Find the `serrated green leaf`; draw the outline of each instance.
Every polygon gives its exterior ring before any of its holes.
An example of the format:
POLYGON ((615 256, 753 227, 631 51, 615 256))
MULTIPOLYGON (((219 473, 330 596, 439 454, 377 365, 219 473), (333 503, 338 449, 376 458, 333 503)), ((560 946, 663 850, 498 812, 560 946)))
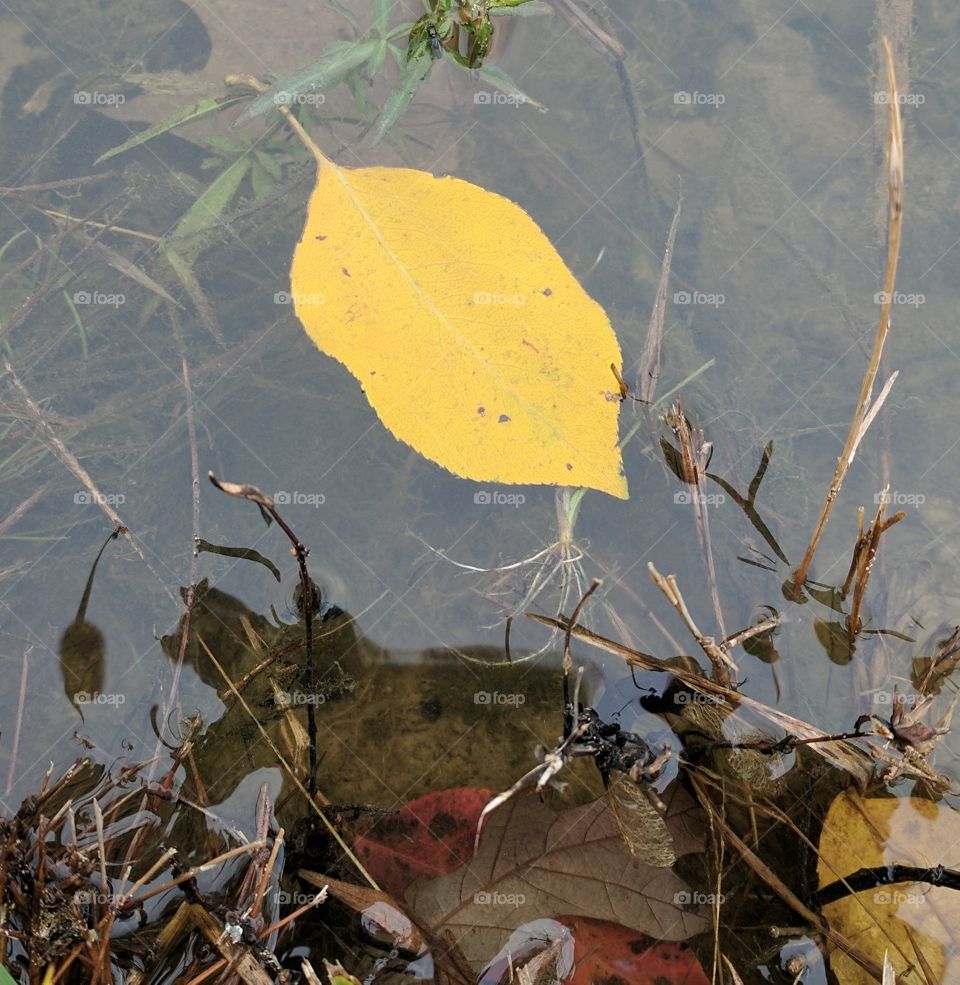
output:
POLYGON ((304 94, 333 89, 353 70, 371 58, 379 47, 380 42, 374 40, 362 42, 336 42, 328 46, 323 57, 283 79, 253 101, 237 122, 241 123, 283 105, 296 104, 304 94))
POLYGON ((193 204, 174 229, 171 235, 172 239, 185 239, 217 223, 251 167, 251 158, 245 155, 223 170, 193 204))
POLYGON ((547 112, 547 108, 521 90, 505 72, 496 65, 485 65, 477 69, 479 77, 500 91, 513 98, 519 103, 528 103, 543 112, 547 112))
POLYGON ((391 93, 386 102, 375 132, 373 143, 377 144, 395 123, 411 101, 416 91, 428 75, 432 65, 432 58, 428 48, 416 55, 402 67, 398 85, 391 93))
POLYGON ((230 97, 206 98, 177 111, 166 119, 140 132, 120 145, 104 153, 94 162, 97 165, 125 151, 142 144, 157 136, 183 125, 220 111, 244 98, 240 96, 228 96, 230 97))

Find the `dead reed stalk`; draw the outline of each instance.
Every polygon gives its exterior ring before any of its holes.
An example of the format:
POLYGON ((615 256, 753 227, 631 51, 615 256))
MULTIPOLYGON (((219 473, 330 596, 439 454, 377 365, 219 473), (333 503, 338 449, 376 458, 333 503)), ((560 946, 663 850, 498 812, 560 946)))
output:
POLYGON ((855 412, 842 453, 837 463, 818 521, 802 562, 793 578, 793 592, 798 596, 806 579, 833 505, 862 438, 889 392, 895 375, 887 381, 876 401, 871 406, 871 397, 890 323, 890 312, 900 251, 904 178, 904 155, 902 125, 892 49, 888 39, 884 37, 889 101, 888 106, 887 168, 888 210, 887 258, 881 309, 870 362, 863 381, 855 412))

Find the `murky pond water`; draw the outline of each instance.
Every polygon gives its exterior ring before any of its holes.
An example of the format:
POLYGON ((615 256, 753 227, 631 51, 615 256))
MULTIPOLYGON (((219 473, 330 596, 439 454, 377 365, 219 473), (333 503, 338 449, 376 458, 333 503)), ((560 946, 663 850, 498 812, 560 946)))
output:
MULTIPOLYGON (((864 628, 904 634, 863 633, 853 653, 831 641, 828 624, 842 620, 822 591, 798 605, 782 589, 803 554, 848 428, 876 329, 885 258, 885 112, 873 3, 609 2, 592 11, 607 36, 590 44, 557 3, 552 16, 499 20, 492 60, 547 112, 503 95, 442 60, 385 142, 371 146, 372 110, 359 109, 343 85, 313 109, 313 138, 342 165, 402 165, 456 175, 522 204, 611 319, 624 354, 624 379, 635 386, 672 214, 683 197, 666 304, 658 398, 680 389, 687 417, 712 445, 706 508, 721 624, 688 491, 664 460, 666 400, 651 412, 627 400, 620 411, 629 500, 588 492, 574 527, 581 581, 541 552, 558 538, 554 489, 467 482, 425 460, 387 432, 352 376, 313 346, 289 304, 289 271, 314 173, 283 129, 256 121, 238 128, 233 108, 101 163, 96 158, 179 107, 222 90, 225 73, 284 76, 351 31, 345 19, 318 3, 134 2, 34 1, 0 9, 0 328, 7 365, 0 392, 2 707, 4 806, 13 812, 51 760, 63 769, 83 750, 101 762, 146 760, 157 753, 155 706, 167 710, 175 677, 182 587, 208 579, 195 632, 237 678, 296 626, 297 568, 282 530, 206 483, 205 473, 261 487, 310 551, 310 569, 326 600, 354 618, 325 659, 349 680, 317 708, 323 743, 318 785, 330 799, 393 808, 442 787, 508 788, 561 733, 560 641, 521 615, 511 622, 509 668, 503 664, 504 617, 516 607, 556 616, 565 572, 567 614, 594 577, 604 580, 587 614, 596 632, 662 658, 701 652, 647 572, 674 573, 697 625, 720 638, 776 611, 784 617, 770 646, 734 651, 746 694, 827 731, 850 730, 859 714, 889 714, 894 685, 909 691, 912 665, 960 622, 955 491, 960 486, 958 357, 957 42, 960 14, 942 5, 883 4, 884 24, 899 32, 907 170, 904 233, 892 324, 880 377, 900 373, 842 488, 812 572, 825 587, 845 581, 862 505, 870 522, 883 487, 906 518, 884 535, 865 599, 864 628), (256 159, 218 219, 190 242, 183 278, 162 254, 166 237, 230 162, 256 159), (194 539, 256 551, 277 567, 204 551, 194 558, 194 539), (773 450, 750 512, 739 508, 731 489, 746 497, 768 442, 773 450), (130 533, 107 544, 86 598, 89 570, 111 529, 112 509, 130 533), (195 527, 192 451, 196 459, 200 519, 195 527)), ((177 685, 178 714, 204 717, 196 760, 210 806, 230 825, 249 826, 260 781, 281 797, 291 792, 266 745, 216 697, 226 687, 193 640, 177 685)), ((619 657, 574 643, 575 661, 588 664, 587 691, 602 717, 663 742, 665 720, 641 707, 635 681, 619 657)), ((751 935, 762 917, 746 906, 725 923, 746 980, 789 980, 751 935)), ((959 746, 950 735, 936 748, 935 769, 955 779, 959 746)), ((413 3, 395 5, 391 24, 421 16, 413 3)), ((178 835, 202 856, 210 847, 191 829, 178 835)), ((378 77, 369 94, 381 106, 390 86, 378 77)), ((348 3, 365 29, 372 4, 348 3)))

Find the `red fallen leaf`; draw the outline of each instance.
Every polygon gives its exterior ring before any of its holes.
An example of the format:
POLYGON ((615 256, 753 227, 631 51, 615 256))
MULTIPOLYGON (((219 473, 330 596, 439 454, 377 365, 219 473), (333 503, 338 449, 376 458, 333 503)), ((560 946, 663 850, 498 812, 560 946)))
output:
POLYGON ((562 916, 557 919, 570 928, 574 941, 574 975, 565 980, 564 985, 592 985, 596 983, 628 982, 632 985, 711 985, 691 949, 681 942, 656 941, 642 934, 611 922, 576 916, 562 916))
POLYGON ((484 807, 495 795, 494 791, 472 788, 457 788, 426 794, 407 805, 396 814, 378 820, 369 833, 356 840, 353 847, 360 861, 383 889, 398 899, 402 899, 407 888, 416 879, 422 876, 436 876, 452 872, 468 861, 473 854, 475 836, 479 817, 484 807))
MULTIPOLYGON (((459 788, 429 793, 405 806, 398 814, 379 820, 369 834, 357 839, 353 847, 362 863, 385 891, 401 900, 410 884, 420 876, 434 876, 455 871, 473 855, 475 833, 480 814, 495 793, 486 789, 459 788)), ((683 943, 658 941, 615 923, 586 917, 569 916, 557 918, 570 929, 574 939, 574 973, 563 985, 628 982, 632 985, 709 985, 709 981, 690 949, 683 943)))

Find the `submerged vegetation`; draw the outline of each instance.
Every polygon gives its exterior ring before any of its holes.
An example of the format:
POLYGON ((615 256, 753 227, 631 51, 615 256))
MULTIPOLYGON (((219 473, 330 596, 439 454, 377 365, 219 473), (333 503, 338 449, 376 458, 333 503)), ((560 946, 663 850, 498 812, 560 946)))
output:
MULTIPOLYGON (((726 351, 737 344, 779 369, 778 323, 747 343, 716 311, 727 297, 690 278, 684 254, 727 222, 759 253, 780 234, 765 218, 757 235, 736 184, 719 205, 684 172, 669 132, 702 133, 724 94, 676 84, 671 103, 636 99, 646 82, 634 11, 525 0, 425 0, 422 16, 393 25, 391 4, 377 0, 367 14, 331 3, 346 29, 303 68, 277 79, 241 63, 217 90, 193 95, 163 120, 134 131, 110 115, 134 88, 157 88, 168 57, 141 17, 126 25, 160 61, 125 74, 112 47, 87 45, 74 70, 26 64, 6 90, 2 125, 24 142, 0 195, 0 335, 3 339, 0 478, 9 506, 0 529, 11 550, 0 571, 18 675, 8 674, 6 807, 0 826, 0 926, 5 974, 15 982, 478 982, 855 983, 931 985, 955 980, 960 871, 950 728, 959 647, 954 598, 931 595, 891 545, 909 525, 909 493, 895 487, 889 455, 865 478, 856 471, 892 413, 908 413, 888 358, 905 240, 909 25, 898 4, 884 5, 876 27, 884 263, 869 336, 859 326, 841 359, 811 326, 802 359, 835 367, 834 388, 860 392, 802 420, 762 388, 795 386, 796 365, 762 385, 726 351), (595 149, 573 136, 559 82, 588 89, 597 146, 608 123, 596 106, 617 107, 606 155, 580 172, 608 189, 582 205, 573 163, 540 180, 535 148, 560 134, 578 167, 595 149), (483 157, 504 131, 463 109, 497 104, 526 113, 513 153, 483 157), (505 37, 546 14, 555 34, 508 64, 505 37), (450 85, 439 152, 420 136, 416 113, 450 85), (878 486, 850 537, 849 495, 878 486), (473 181, 435 174, 448 147, 473 181), (585 45, 570 64, 549 53, 569 36, 585 45), (727 333, 714 347, 698 342, 697 319, 727 333), (810 451, 806 427, 836 443, 810 451), (67 103, 84 114, 65 126, 67 103)), ((802 261, 841 319, 861 324, 825 257, 802 261)), ((769 311, 810 324, 787 277, 769 311)), ((759 45, 745 12, 730 11, 731 33, 759 45)), ((711 252, 696 276, 734 267, 739 258, 711 252)), ((38 29, 35 36, 67 66, 72 48, 38 29)))

